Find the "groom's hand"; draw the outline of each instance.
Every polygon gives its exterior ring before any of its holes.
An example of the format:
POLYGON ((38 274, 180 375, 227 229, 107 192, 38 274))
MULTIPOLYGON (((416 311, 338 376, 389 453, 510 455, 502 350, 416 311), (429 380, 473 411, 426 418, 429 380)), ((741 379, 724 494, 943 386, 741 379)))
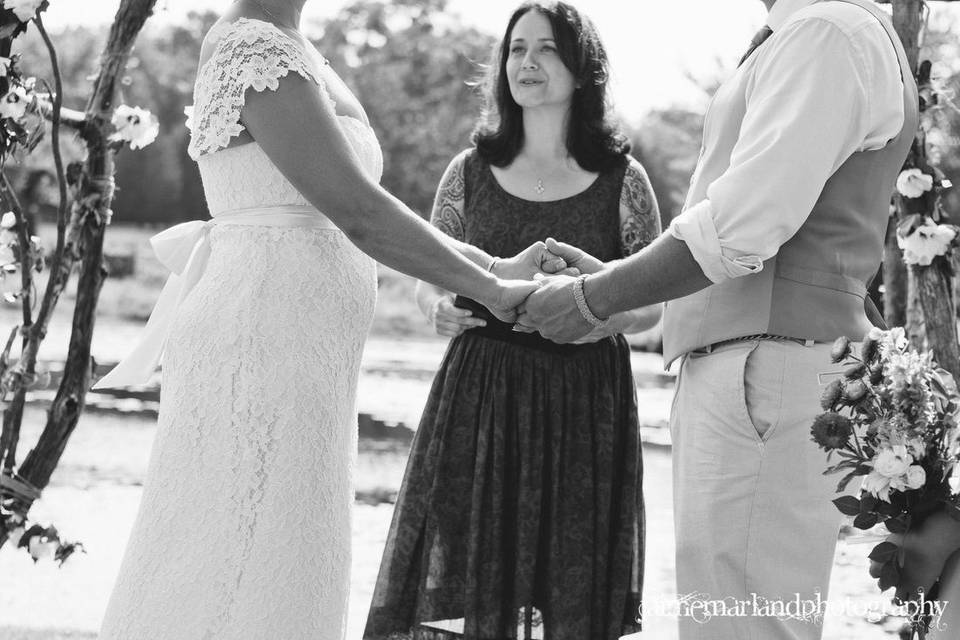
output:
POLYGON ((536 242, 529 247, 512 258, 500 259, 494 264, 493 272, 498 278, 521 280, 529 280, 538 274, 545 274, 549 275, 560 274, 575 276, 581 274, 578 269, 569 267, 564 258, 551 253, 544 242, 536 242))
POLYGON ((518 307, 517 330, 529 332, 538 331, 546 338, 559 343, 567 343, 572 342, 589 334, 593 328, 583 317, 576 305, 574 294, 575 277, 561 275, 540 278, 541 287, 529 296, 525 302, 518 307))
POLYGON ((556 259, 561 260, 571 267, 576 269, 583 274, 590 274, 598 272, 604 268, 604 263, 600 260, 594 257, 582 250, 572 245, 557 241, 552 238, 548 238, 546 242, 546 248, 549 255, 556 259))
MULTIPOLYGON (((896 587, 896 596, 901 599, 916 598, 920 588, 927 592, 940 577, 948 560, 952 554, 960 549, 960 523, 944 511, 938 511, 927 518, 919 528, 910 531, 905 535, 892 533, 886 540, 900 547, 904 565, 901 570, 899 582, 896 587)), ((871 577, 879 578, 883 565, 872 560, 870 570, 871 577)))

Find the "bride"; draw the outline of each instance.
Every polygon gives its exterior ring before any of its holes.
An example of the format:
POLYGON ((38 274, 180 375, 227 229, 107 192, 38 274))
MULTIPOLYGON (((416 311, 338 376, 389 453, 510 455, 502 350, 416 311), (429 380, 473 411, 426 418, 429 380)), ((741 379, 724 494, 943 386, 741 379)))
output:
POLYGON ((203 44, 194 97, 189 153, 199 164, 212 221, 181 224, 152 239, 159 258, 173 271, 139 344, 97 387, 144 383, 163 354, 163 384, 159 422, 140 507, 99 636, 101 640, 340 639, 344 638, 350 562, 350 512, 356 439, 355 395, 361 354, 376 300, 375 259, 414 277, 479 300, 505 321, 513 321, 515 308, 537 284, 499 280, 486 270, 495 258, 443 236, 378 185, 383 164, 380 149, 359 102, 298 30, 304 0, 238 0, 208 33, 203 44))

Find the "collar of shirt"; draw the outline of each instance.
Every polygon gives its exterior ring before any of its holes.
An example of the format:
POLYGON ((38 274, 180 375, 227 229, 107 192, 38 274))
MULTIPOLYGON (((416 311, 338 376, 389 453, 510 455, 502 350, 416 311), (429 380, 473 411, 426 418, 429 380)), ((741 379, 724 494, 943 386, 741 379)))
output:
POLYGON ((777 31, 793 13, 817 2, 819 0, 778 0, 770 10, 766 24, 774 31, 777 31))

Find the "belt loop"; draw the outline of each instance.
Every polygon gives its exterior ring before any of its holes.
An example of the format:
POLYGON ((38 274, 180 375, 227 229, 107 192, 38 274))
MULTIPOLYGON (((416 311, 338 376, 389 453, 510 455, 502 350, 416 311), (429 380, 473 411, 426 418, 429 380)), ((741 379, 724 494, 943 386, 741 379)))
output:
POLYGON ((706 354, 711 354, 714 349, 715 344, 709 344, 704 347, 703 350, 706 354))
POLYGON ((806 339, 804 342, 804 346, 807 347, 813 347, 815 343, 816 342, 812 339, 806 339))

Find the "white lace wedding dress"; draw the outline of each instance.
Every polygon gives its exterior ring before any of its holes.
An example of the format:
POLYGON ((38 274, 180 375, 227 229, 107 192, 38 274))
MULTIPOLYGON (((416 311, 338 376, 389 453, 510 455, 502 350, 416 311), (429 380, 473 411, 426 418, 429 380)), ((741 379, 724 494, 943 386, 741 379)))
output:
MULTIPOLYGON (((166 310, 148 333, 165 337, 160 417, 138 514, 99 636, 101 640, 341 640, 344 636, 349 587, 352 472, 356 450, 355 394, 362 349, 376 301, 376 266, 300 196, 255 143, 224 148, 244 128, 237 122, 246 90, 272 90, 289 71, 313 80, 329 101, 321 79, 322 57, 268 23, 244 19, 216 27, 207 37, 218 39, 214 54, 201 69, 196 84, 190 153, 198 161, 213 223, 190 223, 167 253, 180 258, 181 282, 174 311, 166 310)), ((379 181, 383 159, 371 128, 356 119, 340 116, 341 126, 364 168, 379 181)))

